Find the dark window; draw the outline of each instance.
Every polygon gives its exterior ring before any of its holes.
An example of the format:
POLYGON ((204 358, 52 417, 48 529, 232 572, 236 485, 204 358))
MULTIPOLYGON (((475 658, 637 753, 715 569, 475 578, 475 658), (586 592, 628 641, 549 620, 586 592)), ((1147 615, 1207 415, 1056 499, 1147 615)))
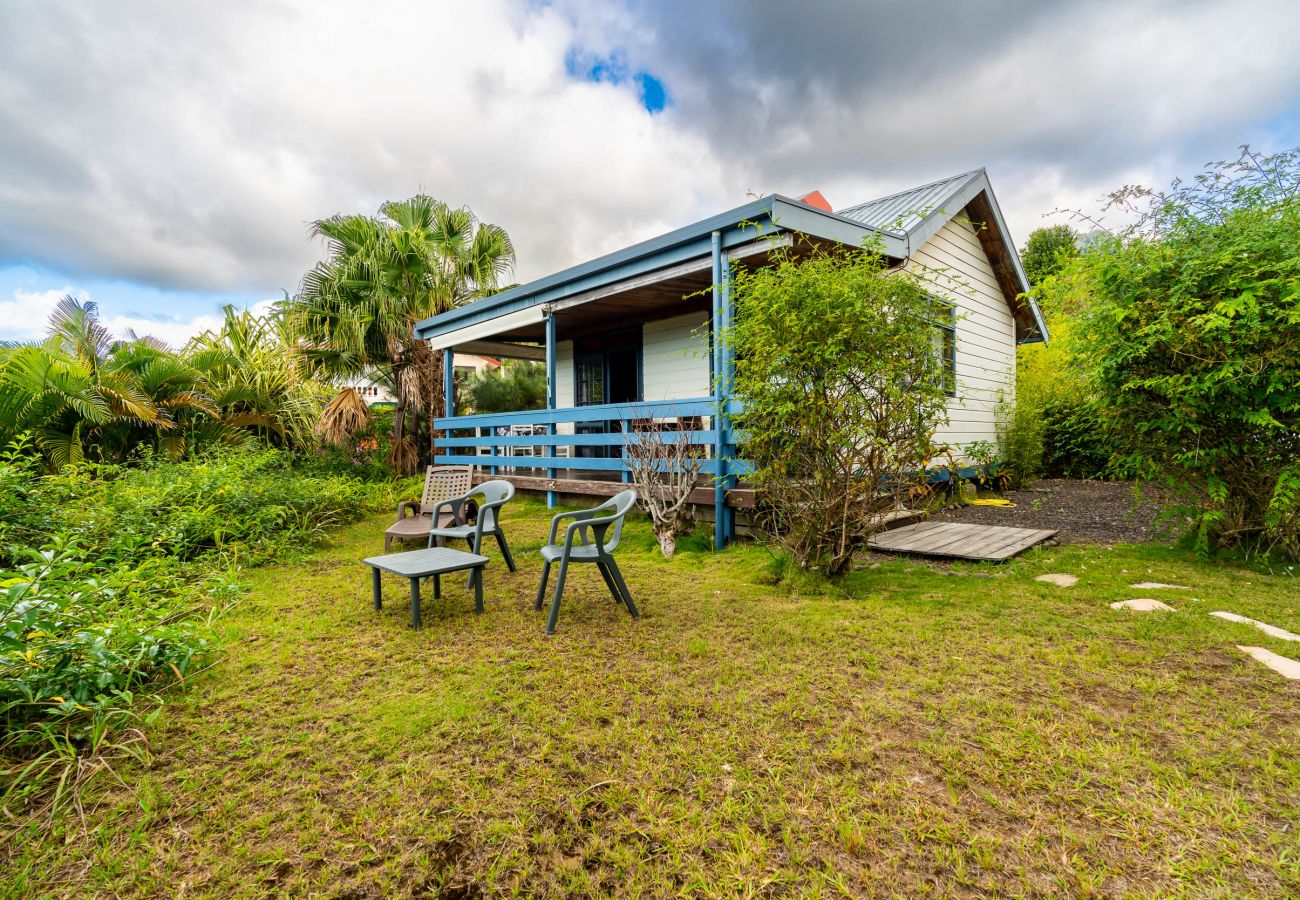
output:
POLYGON ((603 404, 636 402, 641 400, 641 332, 640 327, 575 341, 575 405, 582 406, 603 404))
POLYGON ((937 363, 945 393, 948 397, 955 397, 957 389, 956 364, 956 311, 954 306, 936 300, 935 308, 930 320, 932 328, 931 337, 931 346, 937 363))

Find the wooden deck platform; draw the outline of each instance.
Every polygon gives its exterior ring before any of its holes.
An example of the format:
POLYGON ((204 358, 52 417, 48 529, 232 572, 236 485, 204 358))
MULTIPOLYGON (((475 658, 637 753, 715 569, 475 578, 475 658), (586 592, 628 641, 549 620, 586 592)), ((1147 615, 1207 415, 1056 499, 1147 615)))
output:
POLYGON ((869 543, 870 549, 879 551, 987 561, 1002 561, 1015 556, 1033 546, 1053 538, 1059 532, 1052 530, 1029 529, 959 523, 927 521, 892 529, 876 535, 869 543))

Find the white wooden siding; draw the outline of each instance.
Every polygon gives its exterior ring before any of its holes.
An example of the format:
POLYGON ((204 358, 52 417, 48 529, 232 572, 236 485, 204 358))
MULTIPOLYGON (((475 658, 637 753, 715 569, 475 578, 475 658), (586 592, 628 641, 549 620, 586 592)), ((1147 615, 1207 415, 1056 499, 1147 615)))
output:
POLYGON ((705 397, 711 394, 707 328, 708 316, 704 312, 646 323, 643 328, 642 376, 643 398, 647 401, 666 401, 705 397))
POLYGON ((973 226, 965 215, 956 216, 911 256, 906 267, 929 282, 935 294, 956 303, 956 353, 957 395, 947 404, 948 421, 937 434, 938 441, 960 448, 976 441, 996 442, 995 409, 1001 396, 1014 397, 1015 369, 1015 329, 1012 314, 973 226))
MULTIPOLYGON (((707 330, 708 316, 704 312, 645 323, 643 327, 642 366, 642 398, 647 401, 665 401, 703 397, 711 394, 707 330)), ((574 406, 575 380, 573 341, 559 341, 556 346, 556 372, 557 408, 568 408, 574 406)))
MULTIPOLYGON (((568 408, 574 406, 575 378, 573 341, 557 341, 556 348, 556 408, 568 408)), ((557 434, 574 434, 574 423, 559 423, 556 427, 557 434)))

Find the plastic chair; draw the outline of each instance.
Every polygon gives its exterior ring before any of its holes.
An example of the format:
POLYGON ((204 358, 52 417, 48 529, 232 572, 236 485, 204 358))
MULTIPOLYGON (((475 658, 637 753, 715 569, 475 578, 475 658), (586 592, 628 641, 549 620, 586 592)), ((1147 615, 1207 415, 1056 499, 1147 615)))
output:
POLYGON ((473 466, 459 466, 437 467, 429 466, 427 470, 422 495, 420 501, 404 501, 399 504, 395 521, 385 532, 384 551, 389 553, 393 539, 405 540, 425 538, 430 528, 447 524, 452 518, 448 512, 434 517, 433 510, 444 500, 462 495, 473 486, 473 466))
POLYGON ((622 602, 634 618, 639 618, 639 613, 612 554, 619 542, 625 517, 635 503, 637 494, 634 490, 625 490, 595 508, 556 515, 552 520, 547 543, 540 551, 544 564, 534 609, 541 611, 552 563, 558 559, 560 564, 546 630, 548 634, 554 634, 569 563, 595 563, 616 602, 622 602), (566 519, 575 519, 566 528, 563 543, 557 543, 559 524, 566 519))
POLYGON ((440 509, 447 507, 454 524, 428 530, 428 546, 443 545, 446 540, 466 540, 474 554, 480 554, 484 535, 489 534, 495 537, 510 572, 517 571, 500 523, 500 509, 515 495, 515 487, 510 482, 503 480, 490 480, 480 484, 461 496, 445 499, 434 505, 433 512, 436 521, 440 509), (475 523, 470 524, 465 521, 465 505, 470 498, 480 497, 475 523))

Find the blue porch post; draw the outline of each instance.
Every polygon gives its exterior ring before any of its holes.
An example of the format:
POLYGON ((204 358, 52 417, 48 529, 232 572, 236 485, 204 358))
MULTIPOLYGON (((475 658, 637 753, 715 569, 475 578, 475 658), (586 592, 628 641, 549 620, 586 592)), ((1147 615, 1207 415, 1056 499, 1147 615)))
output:
POLYGON ((714 417, 714 458, 717 469, 714 482, 715 491, 714 504, 715 533, 714 538, 715 549, 722 549, 731 537, 729 510, 726 505, 728 440, 729 427, 726 412, 729 387, 727 373, 728 352, 724 346, 723 333, 727 325, 727 308, 729 301, 726 280, 725 262, 722 251, 721 231, 713 231, 712 236, 712 271, 713 291, 712 332, 713 336, 712 361, 714 396, 716 407, 714 417))
MULTIPOLYGON (((454 377, 454 350, 450 347, 443 350, 445 416, 450 419, 455 416, 454 377)), ((448 438, 452 437, 452 430, 447 428, 443 437, 448 438)), ((449 445, 446 449, 447 454, 452 453, 449 445)))
MULTIPOLYGON (((545 319, 546 333, 546 372, 547 394, 547 411, 555 411, 557 403, 556 364, 556 323, 553 311, 548 311, 545 319)), ((557 503, 557 491, 547 490, 547 508, 554 508, 557 503)), ((553 457, 558 455, 558 447, 552 443, 547 449, 547 455, 553 457)), ((552 421, 547 426, 548 435, 553 437, 557 432, 556 424, 552 421)), ((547 468, 547 479, 555 480, 557 474, 556 469, 547 468)))
MULTIPOLYGON (((722 424, 722 434, 723 456, 726 461, 726 471, 723 477, 724 492, 734 487, 737 479, 731 471, 730 460, 735 456, 735 449, 729 408, 734 390, 735 359, 734 350, 728 339, 722 343, 722 386, 720 392, 723 401, 722 424)), ((722 316, 724 333, 729 333, 734 323, 735 302, 732 287, 732 275, 729 261, 724 256, 720 288, 722 295, 722 316)), ((729 542, 735 539, 735 509, 724 504, 723 515, 725 526, 725 539, 729 542)))
POLYGON ((445 415, 450 418, 455 416, 454 379, 454 350, 446 347, 443 351, 444 385, 445 415))

